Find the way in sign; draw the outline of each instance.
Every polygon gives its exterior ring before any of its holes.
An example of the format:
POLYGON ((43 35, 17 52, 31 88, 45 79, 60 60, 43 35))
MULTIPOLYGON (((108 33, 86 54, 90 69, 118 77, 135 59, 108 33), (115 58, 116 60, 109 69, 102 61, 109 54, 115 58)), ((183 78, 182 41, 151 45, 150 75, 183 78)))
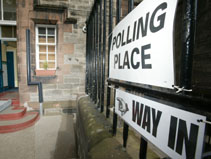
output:
POLYGON ((133 100, 132 103, 133 110, 132 113, 132 121, 138 123, 136 124, 140 126, 149 133, 152 134, 155 138, 157 135, 157 130, 160 120, 162 113, 161 111, 155 109, 150 107, 151 106, 144 105, 143 103, 139 103, 138 101, 133 100), (152 120, 152 124, 151 126, 151 122, 152 120))

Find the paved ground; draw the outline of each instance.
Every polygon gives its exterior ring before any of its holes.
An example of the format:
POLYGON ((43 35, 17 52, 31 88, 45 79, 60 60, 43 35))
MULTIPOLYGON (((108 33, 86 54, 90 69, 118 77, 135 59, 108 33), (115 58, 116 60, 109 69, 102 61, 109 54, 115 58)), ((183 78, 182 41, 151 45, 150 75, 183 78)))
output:
POLYGON ((75 139, 73 125, 73 115, 55 115, 53 116, 44 116, 33 126, 18 132, 4 134, 0 134, 0 159, 71 159, 76 158, 75 143, 75 139))

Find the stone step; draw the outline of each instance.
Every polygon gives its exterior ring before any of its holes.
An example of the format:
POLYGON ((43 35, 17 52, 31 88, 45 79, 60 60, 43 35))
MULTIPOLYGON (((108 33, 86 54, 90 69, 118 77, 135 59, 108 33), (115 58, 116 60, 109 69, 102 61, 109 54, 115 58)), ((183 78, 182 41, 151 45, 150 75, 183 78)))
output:
POLYGON ((7 100, 3 101, 5 100, 0 100, 0 112, 6 109, 10 106, 11 106, 12 101, 11 100, 7 100))
POLYGON ((6 101, 11 100, 11 105, 14 106, 20 106, 20 102, 19 99, 11 99, 5 98, 1 98, 0 100, 2 101, 6 101))
POLYGON ((39 119, 39 113, 37 112, 27 112, 22 118, 15 120, 1 120, 0 123, 0 133, 5 133, 14 132, 31 126, 39 119))
POLYGON ((17 107, 11 106, 9 107, 3 111, 1 112, 0 113, 0 120, 14 120, 22 118, 26 112, 26 108, 24 107, 17 107))

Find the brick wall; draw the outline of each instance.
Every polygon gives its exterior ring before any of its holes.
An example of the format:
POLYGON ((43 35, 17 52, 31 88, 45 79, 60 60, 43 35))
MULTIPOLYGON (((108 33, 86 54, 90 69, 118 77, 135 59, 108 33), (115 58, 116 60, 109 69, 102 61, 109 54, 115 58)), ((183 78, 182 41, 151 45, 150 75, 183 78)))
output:
POLYGON ((31 57, 32 81, 41 81, 43 85, 44 104, 49 102, 52 106, 52 101, 54 101, 54 106, 74 106, 78 95, 84 94, 85 90, 85 57, 86 35, 82 31, 82 29, 85 24, 86 19, 91 9, 94 0, 83 0, 83 4, 81 0, 43 0, 37 1, 36 6, 33 0, 17 0, 17 46, 18 64, 19 88, 20 100, 21 104, 28 104, 33 107, 38 107, 38 94, 36 86, 27 86, 26 59, 26 35, 25 33, 26 29, 30 29, 31 33, 31 57), (55 24, 57 27, 57 67, 55 76, 42 77, 36 76, 35 70, 36 66, 35 41, 35 24, 55 24))

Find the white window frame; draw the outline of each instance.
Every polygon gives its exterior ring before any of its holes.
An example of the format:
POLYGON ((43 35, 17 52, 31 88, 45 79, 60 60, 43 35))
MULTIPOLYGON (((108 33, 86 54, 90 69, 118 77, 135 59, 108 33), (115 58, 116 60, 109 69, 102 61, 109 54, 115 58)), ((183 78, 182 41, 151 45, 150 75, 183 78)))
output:
MULTIPOLYGON (((35 28, 35 32, 36 40, 35 39, 36 45, 35 43, 36 47, 36 69, 39 70, 44 70, 44 68, 40 68, 39 61, 40 63, 39 56, 39 45, 46 45, 55 46, 55 68, 48 68, 48 70, 56 70, 57 66, 57 30, 56 25, 49 25, 37 24, 35 28), (38 29, 40 27, 42 27, 46 28, 46 35, 45 33, 46 39, 46 43, 39 43, 38 39, 39 39, 38 29), (47 28, 53 28, 55 29, 55 33, 54 38, 55 36, 55 42, 53 43, 48 43, 47 40, 47 36, 48 36, 47 32, 47 28)), ((46 52, 47 58, 46 56, 47 62, 49 62, 48 57, 48 47, 46 48, 46 52)), ((49 60, 52 61, 53 63, 53 60, 49 60)))
MULTIPOLYGON (((13 20, 4 20, 4 11, 3 0, 0 0, 1 6, 1 12, 0 21, 0 25, 16 25, 16 19, 15 21, 13 20)), ((17 13, 16 12, 16 14, 17 14, 17 13)))

